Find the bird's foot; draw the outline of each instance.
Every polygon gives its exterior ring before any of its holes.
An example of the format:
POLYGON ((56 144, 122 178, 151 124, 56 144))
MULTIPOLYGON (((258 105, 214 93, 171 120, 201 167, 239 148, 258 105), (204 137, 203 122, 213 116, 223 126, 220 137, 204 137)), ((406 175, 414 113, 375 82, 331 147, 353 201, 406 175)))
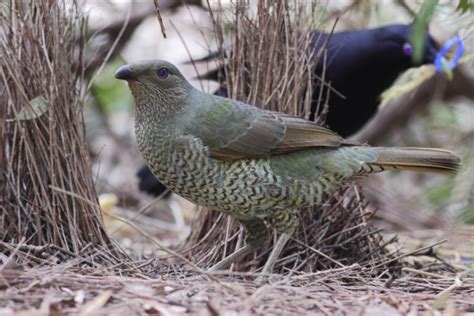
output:
POLYGON ((262 270, 261 275, 257 278, 256 282, 259 283, 266 281, 272 272, 277 261, 280 257, 286 245, 290 239, 299 223, 297 214, 297 210, 291 209, 277 209, 274 213, 272 218, 273 222, 273 226, 280 235, 271 252, 262 270))
POLYGON ((278 239, 277 243, 274 246, 261 272, 261 275, 256 279, 256 283, 260 284, 266 281, 269 276, 273 271, 275 265, 288 241, 292 236, 288 233, 282 233, 278 239))
POLYGON ((233 263, 244 257, 252 252, 255 248, 256 247, 250 244, 247 244, 233 253, 231 254, 214 265, 207 270, 209 272, 213 272, 226 269, 227 268, 233 263))

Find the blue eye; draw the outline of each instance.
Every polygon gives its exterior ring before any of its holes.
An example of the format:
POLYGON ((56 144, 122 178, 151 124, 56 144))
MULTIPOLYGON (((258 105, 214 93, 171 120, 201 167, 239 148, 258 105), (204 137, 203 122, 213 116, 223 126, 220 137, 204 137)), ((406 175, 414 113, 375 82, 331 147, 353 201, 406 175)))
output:
POLYGON ((405 43, 403 46, 403 53, 408 56, 411 56, 413 50, 411 44, 409 43, 405 43))
POLYGON ((159 78, 163 79, 167 79, 169 75, 169 70, 166 68, 161 68, 157 70, 157 74, 159 78))

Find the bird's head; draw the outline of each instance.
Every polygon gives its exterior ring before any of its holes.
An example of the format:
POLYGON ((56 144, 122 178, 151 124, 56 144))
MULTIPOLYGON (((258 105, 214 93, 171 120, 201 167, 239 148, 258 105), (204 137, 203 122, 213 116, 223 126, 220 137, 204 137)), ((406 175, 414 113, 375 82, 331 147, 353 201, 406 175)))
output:
POLYGON ((188 94, 192 87, 190 84, 177 68, 177 67, 170 63, 162 60, 155 60, 145 62, 121 66, 115 73, 116 79, 126 80, 138 106, 151 104, 162 107, 179 104, 188 94))
POLYGON ((385 51, 397 56, 403 60, 407 67, 414 66, 418 66, 422 64, 432 64, 435 60, 437 52, 440 46, 427 31, 424 37, 424 53, 422 59, 419 63, 414 63, 412 58, 413 50, 412 44, 410 42, 410 36, 412 28, 412 25, 405 25, 401 24, 399 25, 391 25, 377 29, 377 41, 384 44, 388 49, 385 51))

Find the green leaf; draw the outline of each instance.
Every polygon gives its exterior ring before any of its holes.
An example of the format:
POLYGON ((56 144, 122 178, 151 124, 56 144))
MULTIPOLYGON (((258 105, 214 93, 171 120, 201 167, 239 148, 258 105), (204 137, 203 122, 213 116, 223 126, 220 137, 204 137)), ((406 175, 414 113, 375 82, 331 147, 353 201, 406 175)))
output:
POLYGON ((48 111, 48 104, 46 100, 43 96, 38 96, 30 101, 30 105, 28 106, 23 107, 18 114, 17 117, 18 120, 29 120, 33 119, 38 118, 48 111))
POLYGON ((438 3, 438 0, 425 0, 417 16, 416 16, 410 36, 410 42, 413 48, 412 60, 416 63, 420 63, 423 57, 425 48, 425 34, 428 28, 429 23, 434 13, 436 7, 438 3))
POLYGON ((474 0, 460 0, 458 5, 456 9, 457 11, 461 11, 461 13, 465 13, 469 10, 473 11, 474 9, 474 0))

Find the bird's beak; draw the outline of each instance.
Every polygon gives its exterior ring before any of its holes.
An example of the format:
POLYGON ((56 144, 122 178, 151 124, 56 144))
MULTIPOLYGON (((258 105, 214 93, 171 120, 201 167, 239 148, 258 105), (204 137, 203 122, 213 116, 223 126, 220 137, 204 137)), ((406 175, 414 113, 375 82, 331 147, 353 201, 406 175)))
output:
POLYGON ((122 66, 117 70, 115 74, 115 78, 128 81, 133 81, 137 80, 136 75, 129 65, 126 65, 122 66))
POLYGON ((452 80, 453 78, 453 70, 449 68, 448 64, 449 64, 448 60, 444 57, 442 57, 441 62, 441 64, 442 72, 447 80, 452 80))

